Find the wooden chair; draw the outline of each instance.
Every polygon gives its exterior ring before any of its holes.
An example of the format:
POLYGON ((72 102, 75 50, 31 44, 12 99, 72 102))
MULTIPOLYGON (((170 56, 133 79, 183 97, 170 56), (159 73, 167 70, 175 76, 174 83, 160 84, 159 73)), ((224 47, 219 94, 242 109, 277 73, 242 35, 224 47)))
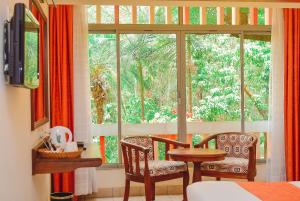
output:
POLYGON ((201 176, 207 176, 216 177, 217 181, 221 178, 231 178, 248 179, 248 181, 254 181, 256 174, 256 150, 257 138, 255 135, 247 134, 242 134, 238 132, 230 132, 228 133, 221 133, 210 136, 202 141, 200 144, 193 146, 196 148, 207 148, 210 141, 215 140, 215 148, 223 150, 228 153, 224 161, 219 161, 205 162, 201 164, 201 176))
POLYGON ((128 137, 121 140, 121 144, 125 168, 126 179, 125 186, 124 201, 128 201, 129 195, 130 185, 130 181, 138 182, 145 184, 145 191, 146 201, 155 200, 155 183, 157 182, 180 178, 183 178, 183 200, 187 201, 186 192, 186 188, 189 182, 189 176, 187 164, 183 162, 179 161, 170 161, 167 153, 170 149, 170 145, 173 145, 175 149, 178 147, 189 148, 191 145, 176 141, 157 137, 139 136, 134 137, 128 137), (161 142, 165 143, 165 160, 154 160, 154 141, 161 142))

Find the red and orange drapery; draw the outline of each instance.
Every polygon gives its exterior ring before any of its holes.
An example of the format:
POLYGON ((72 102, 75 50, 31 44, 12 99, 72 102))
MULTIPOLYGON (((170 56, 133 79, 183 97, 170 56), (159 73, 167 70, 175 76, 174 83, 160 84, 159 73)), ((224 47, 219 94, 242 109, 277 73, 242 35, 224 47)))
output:
POLYGON ((285 103, 284 107, 285 111, 284 119, 285 127, 285 146, 286 168, 287 179, 290 181, 295 180, 300 180, 300 119, 299 117, 300 113, 299 109, 300 104, 299 99, 300 101, 300 86, 299 88, 300 80, 300 9, 284 9, 284 33, 285 37, 284 46, 285 51, 284 60, 284 99, 285 103))
MULTIPOLYGON (((49 30, 50 68, 50 100, 51 122, 51 127, 58 125, 68 127, 73 132, 74 125, 73 114, 74 114, 73 101, 74 94, 73 91, 73 6, 67 5, 57 5, 56 7, 50 6, 49 9, 49 30)), ((52 177, 52 190, 55 192, 74 192, 74 172, 69 173, 53 174, 52 177)))

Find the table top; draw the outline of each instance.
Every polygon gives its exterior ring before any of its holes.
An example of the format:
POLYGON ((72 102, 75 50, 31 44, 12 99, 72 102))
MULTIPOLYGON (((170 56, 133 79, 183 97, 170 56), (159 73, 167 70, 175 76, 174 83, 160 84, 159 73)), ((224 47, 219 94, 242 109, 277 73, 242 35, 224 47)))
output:
POLYGON ((227 153, 224 151, 216 149, 212 149, 192 148, 183 148, 185 149, 180 148, 178 149, 174 149, 169 151, 168 153, 170 157, 174 160, 180 161, 193 162, 212 161, 224 160, 227 153))

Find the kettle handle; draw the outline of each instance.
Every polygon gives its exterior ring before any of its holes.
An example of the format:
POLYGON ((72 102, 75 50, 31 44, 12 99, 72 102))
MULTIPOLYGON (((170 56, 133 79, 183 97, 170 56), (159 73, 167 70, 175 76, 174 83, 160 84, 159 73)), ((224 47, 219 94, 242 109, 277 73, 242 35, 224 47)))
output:
POLYGON ((65 132, 66 132, 68 136, 68 140, 67 143, 71 143, 73 139, 73 136, 71 130, 69 128, 65 128, 65 132))

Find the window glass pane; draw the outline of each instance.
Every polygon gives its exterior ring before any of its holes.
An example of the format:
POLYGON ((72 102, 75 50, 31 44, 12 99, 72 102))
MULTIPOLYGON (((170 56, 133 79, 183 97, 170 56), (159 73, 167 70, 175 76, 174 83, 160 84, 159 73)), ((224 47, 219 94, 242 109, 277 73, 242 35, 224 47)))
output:
MULTIPOLYGON (((186 37, 186 104, 187 112, 186 116, 187 122, 187 141, 194 144, 198 143, 210 133, 227 132, 230 127, 230 131, 240 131, 240 119, 241 117, 240 102, 240 41, 239 36, 233 36, 229 34, 188 34, 186 37), (203 127, 204 122, 211 122, 203 127)), ((214 143, 209 146, 214 146, 214 143)))
POLYGON ((249 12, 249 8, 240 8, 240 24, 242 25, 246 25, 248 24, 249 12))
POLYGON ((96 6, 94 5, 88 5, 88 9, 87 7, 88 11, 88 23, 96 23, 96 6))
POLYGON ((165 24, 166 22, 166 14, 165 7, 163 6, 156 6, 155 9, 155 23, 158 24, 165 24))
POLYGON ((265 14, 264 8, 258 8, 258 24, 260 25, 264 25, 265 23, 265 19, 264 12, 265 14))
MULTIPOLYGON (((257 130, 263 131, 266 127, 267 122, 261 122, 268 120, 269 106, 269 89, 271 61, 271 39, 270 35, 245 35, 244 45, 245 53, 244 59, 245 85, 245 111, 246 131, 254 127, 257 130)), ((257 158, 264 158, 265 154, 266 142, 266 132, 258 132, 254 134, 258 137, 257 154, 257 158)))
POLYGON ((186 37, 186 76, 187 89, 187 119, 190 120, 213 121, 234 121, 240 119, 240 44, 239 37, 234 37, 229 34, 207 34, 205 35, 189 34, 186 37))
POLYGON ((137 19, 138 17, 137 22, 139 24, 149 24, 149 20, 150 10, 149 6, 137 6, 137 16, 138 14, 137 19))
POLYGON ((208 7, 207 9, 206 7, 206 11, 207 13, 206 12, 207 18, 207 24, 217 24, 217 9, 214 7, 208 7))
POLYGON ((132 22, 132 6, 120 6, 120 24, 131 24, 132 22))
POLYGON ((104 156, 104 162, 109 163, 118 163, 118 152, 117 133, 118 133, 117 118, 118 114, 117 109, 117 78, 116 55, 116 34, 89 34, 89 62, 91 86, 91 100, 92 120, 93 126, 98 133, 93 133, 95 141, 99 143, 102 156, 104 156))
POLYGON ((271 58, 271 48, 270 35, 245 35, 244 50, 245 48, 244 55, 245 88, 245 117, 246 121, 251 121, 268 120, 269 86, 271 58))
POLYGON ((190 24, 200 24, 200 8, 198 7, 191 7, 190 10, 190 24))
POLYGON ((179 23, 178 16, 178 7, 172 7, 172 23, 174 24, 178 24, 179 23))
POLYGON ((123 136, 132 135, 176 135, 177 133, 177 77, 176 54, 176 34, 120 34, 121 44, 121 83, 122 105, 122 121, 124 128, 122 131, 123 136))
POLYGON ((114 6, 101 6, 101 23, 106 24, 113 24, 115 23, 114 14, 114 6))
POLYGON ((224 24, 229 25, 233 24, 232 23, 232 8, 231 7, 228 7, 224 8, 224 24))

